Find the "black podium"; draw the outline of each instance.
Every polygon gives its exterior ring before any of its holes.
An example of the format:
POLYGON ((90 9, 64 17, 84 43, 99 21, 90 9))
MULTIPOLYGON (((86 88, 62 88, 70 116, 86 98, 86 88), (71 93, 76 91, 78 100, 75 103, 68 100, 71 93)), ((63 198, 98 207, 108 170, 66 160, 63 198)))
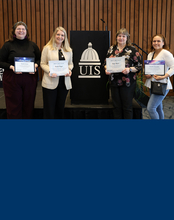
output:
POLYGON ((104 61, 106 57, 107 51, 110 45, 110 31, 70 31, 70 44, 73 50, 73 58, 74 68, 72 74, 72 87, 73 87, 70 91, 70 98, 72 104, 108 104, 109 93, 107 85, 108 77, 105 73, 103 66, 104 61))

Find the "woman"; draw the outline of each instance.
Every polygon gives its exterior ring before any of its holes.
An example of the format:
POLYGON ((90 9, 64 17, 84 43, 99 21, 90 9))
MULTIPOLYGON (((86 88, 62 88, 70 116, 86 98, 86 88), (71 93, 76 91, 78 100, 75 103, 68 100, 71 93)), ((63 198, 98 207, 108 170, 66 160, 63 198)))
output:
POLYGON ((29 39, 29 34, 27 26, 24 22, 20 21, 15 23, 11 31, 9 39, 3 46, 0 51, 0 67, 4 69, 3 80, 3 87, 5 95, 6 106, 7 114, 7 119, 31 119, 33 116, 34 103, 35 99, 37 83, 38 79, 37 68, 39 66, 41 53, 37 45, 29 39), (15 67, 14 58, 16 57, 31 57, 35 59, 34 72, 27 72, 29 73, 23 72, 15 72, 15 67))
POLYGON ((121 28, 116 34, 116 40, 114 45, 109 48, 106 58, 117 57, 125 57, 125 68, 121 71, 123 72, 115 73, 111 73, 107 71, 106 64, 105 67, 105 72, 108 76, 109 74, 109 79, 111 87, 111 92, 114 109, 114 118, 119 119, 132 119, 133 115, 132 102, 136 86, 136 73, 138 73, 142 68, 142 64, 141 57, 137 50, 131 45, 130 36, 128 32, 125 28, 121 28))
POLYGON ((54 32, 50 40, 43 49, 41 57, 41 67, 44 71, 44 73, 42 83, 43 92, 44 114, 44 118, 47 119, 53 119, 57 118, 62 119, 64 118, 64 107, 66 98, 68 91, 68 90, 72 88, 70 76, 72 75, 71 70, 73 69, 72 54, 72 50, 69 45, 67 37, 67 33, 63 27, 57 27, 54 32), (68 60, 68 64, 69 72, 63 76, 59 76, 55 73, 54 73, 50 75, 50 71, 49 62, 53 60, 68 60))
POLYGON ((145 75, 146 79, 145 86, 149 88, 150 94, 150 98, 147 107, 147 109, 152 120, 153 119, 164 119, 164 115, 162 102, 164 98, 165 98, 169 91, 169 89, 172 89, 172 85, 169 78, 174 74, 174 62, 173 55, 168 51, 169 49, 166 43, 165 37, 161 34, 157 34, 152 37, 151 44, 151 48, 149 48, 153 51, 148 54, 147 60, 164 60, 165 62, 165 75, 163 76, 153 75, 145 75), (151 81, 155 81, 160 82, 167 83, 167 87, 166 92, 164 96, 162 95, 151 94, 151 81))

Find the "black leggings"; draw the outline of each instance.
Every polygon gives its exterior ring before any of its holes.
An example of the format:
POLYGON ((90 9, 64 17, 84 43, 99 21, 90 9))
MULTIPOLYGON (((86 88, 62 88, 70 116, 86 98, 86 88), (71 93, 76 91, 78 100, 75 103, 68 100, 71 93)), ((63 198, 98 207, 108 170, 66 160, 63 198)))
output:
POLYGON ((68 92, 68 91, 65 86, 64 82, 64 78, 60 77, 59 80, 59 84, 56 89, 51 89, 43 88, 42 86, 43 92, 43 96, 44 114, 44 119, 63 119, 64 117, 64 110, 65 102, 68 92))
POLYGON ((133 99, 136 86, 136 82, 133 82, 130 87, 122 86, 115 87, 111 86, 111 90, 112 98, 114 109, 114 118, 117 119, 132 119, 133 117, 132 101, 133 99))

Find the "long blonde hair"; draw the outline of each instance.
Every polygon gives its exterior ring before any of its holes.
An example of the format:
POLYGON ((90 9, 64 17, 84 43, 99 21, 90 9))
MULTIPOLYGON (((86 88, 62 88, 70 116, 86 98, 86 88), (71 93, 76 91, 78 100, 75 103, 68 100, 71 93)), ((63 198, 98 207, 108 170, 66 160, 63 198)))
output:
POLYGON ((50 40, 46 45, 47 46, 49 46, 51 50, 55 50, 56 48, 55 37, 58 31, 62 31, 64 34, 65 39, 64 40, 62 44, 62 47, 65 51, 70 52, 72 50, 69 44, 66 31, 63 27, 57 27, 54 32, 50 40))
POLYGON ((132 44, 130 39, 130 35, 126 28, 121 28, 121 29, 117 31, 115 38, 115 45, 117 45, 117 37, 119 34, 123 34, 127 36, 126 46, 127 44, 127 46, 131 46, 132 44))

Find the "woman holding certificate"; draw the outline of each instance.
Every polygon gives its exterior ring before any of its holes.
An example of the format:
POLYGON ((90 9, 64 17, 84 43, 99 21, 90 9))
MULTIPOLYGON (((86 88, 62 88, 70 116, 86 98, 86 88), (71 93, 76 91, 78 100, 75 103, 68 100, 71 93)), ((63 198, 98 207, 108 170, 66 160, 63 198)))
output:
POLYGON ((64 119, 64 107, 67 94, 68 94, 68 90, 72 88, 71 79, 70 80, 71 72, 72 68, 73 70, 72 53, 72 49, 70 48, 65 29, 62 27, 57 27, 54 32, 50 40, 43 49, 41 57, 41 67, 44 71, 42 83, 43 92, 44 114, 44 119, 64 119))
POLYGON ((10 35, 9 40, 5 42, 0 51, 0 67, 4 69, 3 80, 3 87, 5 96, 7 115, 7 119, 31 119, 33 116, 34 103, 35 99, 38 77, 37 68, 40 64, 40 59, 41 53, 37 45, 33 42, 29 40, 29 34, 27 26, 24 22, 20 21, 15 23, 11 31, 10 35))
POLYGON ((132 119, 133 117, 132 102, 136 86, 136 75, 142 68, 142 62, 141 57, 137 50, 131 45, 130 36, 128 32, 125 28, 121 28, 116 34, 116 40, 114 45, 109 48, 106 58, 105 69, 105 74, 109 75, 109 79, 111 87, 111 92, 114 109, 114 118, 119 119, 132 119))
POLYGON ((171 88, 172 90, 172 85, 169 78, 174 74, 174 62, 173 55, 168 51, 169 49, 166 43, 165 37, 160 34, 156 34, 158 35, 153 36, 151 42, 151 46, 150 50, 153 51, 148 54, 147 60, 150 60, 165 61, 165 66, 163 69, 163 74, 161 75, 155 75, 155 71, 150 74, 146 74, 146 70, 145 72, 147 80, 146 78, 145 86, 149 88, 150 94, 150 98, 147 107, 147 109, 152 120, 153 119, 164 119, 164 115, 162 102, 168 93, 171 88), (167 83, 167 86, 166 91, 164 95, 152 94, 151 91, 151 81, 155 82, 154 81, 162 83, 167 83))

